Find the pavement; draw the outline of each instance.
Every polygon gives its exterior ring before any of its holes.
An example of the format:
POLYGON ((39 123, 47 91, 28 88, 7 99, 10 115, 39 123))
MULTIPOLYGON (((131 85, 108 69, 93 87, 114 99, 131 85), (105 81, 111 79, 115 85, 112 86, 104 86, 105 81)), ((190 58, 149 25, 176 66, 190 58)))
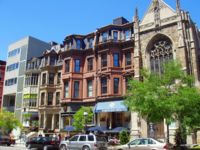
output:
POLYGON ((3 146, 0 146, 0 150, 26 150, 26 148, 24 144, 14 144, 16 145, 6 146, 1 145, 3 146))

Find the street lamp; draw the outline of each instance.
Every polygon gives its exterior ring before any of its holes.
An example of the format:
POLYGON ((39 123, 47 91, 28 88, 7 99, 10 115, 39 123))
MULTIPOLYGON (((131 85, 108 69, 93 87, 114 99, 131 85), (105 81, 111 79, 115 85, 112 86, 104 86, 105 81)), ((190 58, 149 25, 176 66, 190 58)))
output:
POLYGON ((85 134, 86 132, 86 126, 87 124, 86 119, 87 121, 86 117, 88 116, 88 112, 85 112, 83 113, 85 122, 85 128, 84 126, 85 130, 85 134))

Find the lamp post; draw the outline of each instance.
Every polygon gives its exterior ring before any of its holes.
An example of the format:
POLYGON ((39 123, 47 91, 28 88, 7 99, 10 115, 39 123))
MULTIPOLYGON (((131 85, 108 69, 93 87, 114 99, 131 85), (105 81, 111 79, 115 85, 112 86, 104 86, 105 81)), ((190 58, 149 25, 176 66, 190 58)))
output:
POLYGON ((84 112, 83 114, 84 116, 84 120, 85 124, 84 129, 85 127, 85 134, 86 132, 86 126, 87 124, 86 119, 87 121, 86 117, 88 116, 88 112, 84 112))

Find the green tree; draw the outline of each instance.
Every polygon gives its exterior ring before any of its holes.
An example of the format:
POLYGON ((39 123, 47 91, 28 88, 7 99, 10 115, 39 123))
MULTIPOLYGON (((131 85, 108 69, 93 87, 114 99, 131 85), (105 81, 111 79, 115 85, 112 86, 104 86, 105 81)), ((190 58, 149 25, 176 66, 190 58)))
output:
POLYGON ((93 111, 91 107, 82 107, 74 114, 73 118, 74 120, 73 125, 77 131, 83 131, 85 127, 85 125, 86 125, 92 122, 93 116, 93 111), (87 116, 84 116, 84 112, 87 112, 87 116))
POLYGON ((129 82, 129 89, 127 93, 126 100, 125 102, 129 108, 133 111, 137 112, 145 119, 149 122, 157 123, 163 121, 163 119, 166 119, 168 126, 171 121, 175 120, 179 122, 179 126, 180 130, 178 131, 182 133, 181 137, 182 136, 185 140, 185 135, 186 127, 192 129, 200 125, 200 120, 198 119, 200 116, 200 94, 199 90, 194 85, 194 78, 183 71, 180 63, 174 61, 170 61, 163 65, 163 70, 161 74, 151 72, 147 70, 142 70, 141 72, 142 78, 142 82, 138 80, 131 79, 129 82))
POLYGON ((19 120, 15 117, 14 113, 8 111, 2 110, 0 113, 0 129, 2 132, 9 133, 14 129, 18 128, 19 127, 21 128, 22 126, 19 120))

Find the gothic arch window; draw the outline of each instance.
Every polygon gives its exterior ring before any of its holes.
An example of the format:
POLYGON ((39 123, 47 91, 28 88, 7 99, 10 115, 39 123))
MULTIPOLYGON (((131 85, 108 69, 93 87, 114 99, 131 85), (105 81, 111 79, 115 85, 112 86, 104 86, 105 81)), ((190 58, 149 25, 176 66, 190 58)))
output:
POLYGON ((149 49, 150 61, 150 68, 152 72, 161 73, 163 72, 163 63, 167 62, 168 61, 173 59, 173 55, 172 44, 171 40, 169 38, 160 36, 159 38, 158 36, 158 39, 153 41, 149 49))

